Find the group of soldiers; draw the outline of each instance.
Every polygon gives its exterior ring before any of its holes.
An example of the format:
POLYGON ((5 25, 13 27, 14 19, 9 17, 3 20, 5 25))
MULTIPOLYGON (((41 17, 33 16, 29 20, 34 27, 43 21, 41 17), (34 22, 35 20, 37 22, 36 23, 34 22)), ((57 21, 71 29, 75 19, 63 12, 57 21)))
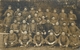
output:
POLYGON ((25 6, 23 11, 21 11, 18 7, 16 11, 13 11, 10 5, 7 10, 5 12, 3 16, 5 16, 3 23, 4 27, 4 32, 6 33, 10 33, 8 34, 4 37, 4 43, 5 47, 9 47, 10 46, 12 47, 18 45, 16 44, 20 44, 20 47, 27 46, 31 46, 33 43, 35 47, 39 47, 45 45, 45 44, 52 47, 59 45, 61 47, 69 47, 76 48, 80 46, 80 41, 79 37, 80 39, 80 33, 79 35, 80 29, 76 26, 76 22, 75 22, 77 19, 76 15, 74 14, 72 10, 70 10, 69 14, 66 14, 64 9, 62 9, 60 14, 58 14, 56 9, 53 10, 53 12, 50 12, 49 9, 46 9, 46 10, 44 13, 41 8, 40 8, 36 10, 32 7, 29 11, 25 6))

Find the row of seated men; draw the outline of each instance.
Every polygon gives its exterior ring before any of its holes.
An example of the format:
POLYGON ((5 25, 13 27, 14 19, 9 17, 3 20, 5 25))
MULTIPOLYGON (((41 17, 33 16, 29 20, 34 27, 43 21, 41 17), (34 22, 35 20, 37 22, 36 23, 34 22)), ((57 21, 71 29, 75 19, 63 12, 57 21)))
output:
POLYGON ((70 48, 75 49, 79 47, 80 47, 80 41, 78 35, 74 34, 69 36, 67 35, 68 33, 62 31, 58 37, 56 36, 52 30, 50 31, 48 35, 44 38, 42 37, 44 37, 40 31, 37 31, 32 39, 31 35, 27 34, 29 33, 25 31, 25 32, 20 34, 19 39, 17 36, 12 29, 11 31, 10 29, 10 33, 5 36, 4 41, 4 46, 7 47, 18 47, 16 46, 24 47, 28 47, 32 46, 37 47, 45 46, 45 44, 51 47, 61 46, 59 47, 63 48, 72 47, 70 48))

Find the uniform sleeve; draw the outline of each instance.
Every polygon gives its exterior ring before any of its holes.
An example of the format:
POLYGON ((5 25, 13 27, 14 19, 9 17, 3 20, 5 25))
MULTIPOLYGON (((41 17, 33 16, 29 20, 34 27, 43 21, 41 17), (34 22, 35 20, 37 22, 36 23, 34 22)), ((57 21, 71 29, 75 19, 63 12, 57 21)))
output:
POLYGON ((22 42, 22 39, 23 35, 21 35, 19 39, 19 42, 22 42))
POLYGON ((36 36, 34 36, 33 41, 34 44, 36 44, 36 36))
POLYGON ((7 43, 8 39, 8 36, 10 35, 4 35, 4 43, 7 43))
POLYGON ((29 41, 27 42, 31 42, 32 41, 32 37, 28 35, 29 37, 29 41))
POLYGON ((11 24, 10 29, 13 29, 13 24, 11 24))
POLYGON ((74 15, 74 20, 77 20, 77 18, 75 14, 74 15))
POLYGON ((67 41, 66 45, 69 45, 69 40, 67 36, 66 35, 67 41))
POLYGON ((45 41, 44 40, 42 34, 41 37, 41 41, 42 39, 41 44, 45 41))
POLYGON ((6 16, 7 12, 7 9, 3 15, 4 16, 6 16))
POLYGON ((60 37, 62 36, 60 36, 58 40, 59 46, 61 43, 60 37))
POLYGON ((18 39, 15 33, 14 35, 15 39, 14 42, 17 42, 18 39))
POLYGON ((48 43, 49 42, 48 39, 49 36, 48 35, 45 39, 45 42, 48 43))

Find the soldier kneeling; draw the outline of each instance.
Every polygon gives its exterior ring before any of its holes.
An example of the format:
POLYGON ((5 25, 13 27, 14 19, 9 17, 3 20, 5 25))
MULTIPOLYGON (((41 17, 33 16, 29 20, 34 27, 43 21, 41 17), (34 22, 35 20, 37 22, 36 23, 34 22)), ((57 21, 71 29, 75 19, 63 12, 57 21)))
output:
POLYGON ((54 36, 53 32, 50 32, 50 33, 45 39, 46 44, 51 45, 49 46, 54 47, 54 45, 58 44, 57 43, 57 39, 55 35, 54 36))
POLYGON ((27 31, 24 31, 21 35, 20 39, 19 37, 19 42, 21 46, 19 47, 23 47, 23 46, 27 47, 31 46, 29 45, 32 41, 32 37, 31 39, 30 35, 27 34, 27 31))
POLYGON ((4 39, 5 47, 13 47, 17 46, 18 42, 17 41, 17 37, 13 30, 10 30, 10 32, 4 39))

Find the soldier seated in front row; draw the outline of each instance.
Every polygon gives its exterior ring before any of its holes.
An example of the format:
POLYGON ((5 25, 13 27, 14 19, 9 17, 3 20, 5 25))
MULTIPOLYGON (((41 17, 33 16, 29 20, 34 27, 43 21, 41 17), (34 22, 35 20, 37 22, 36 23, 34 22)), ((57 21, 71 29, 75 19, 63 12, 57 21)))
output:
POLYGON ((59 41, 58 41, 61 48, 64 47, 68 47, 69 43, 69 40, 65 32, 62 32, 59 38, 59 41))
POLYGON ((69 37, 70 43, 69 45, 74 49, 78 48, 79 46, 80 48, 80 44, 79 37, 75 34, 73 35, 72 35, 69 37))
POLYGON ((18 44, 17 39, 17 37, 13 30, 10 30, 10 34, 7 35, 4 39, 4 43, 5 47, 14 47, 18 44))
POLYGON ((35 46, 33 47, 39 47, 44 43, 43 38, 43 36, 39 33, 41 32, 37 32, 33 39, 33 42, 35 46))
POLYGON ((21 35, 20 39, 19 37, 19 42, 21 46, 19 47, 27 46, 25 47, 29 47, 31 42, 32 42, 32 38, 27 34, 27 31, 24 31, 21 35))
POLYGON ((49 46, 54 47, 55 44, 56 46, 57 40, 57 39, 55 35, 54 36, 53 32, 50 32, 50 33, 45 39, 46 44, 51 45, 49 46))

